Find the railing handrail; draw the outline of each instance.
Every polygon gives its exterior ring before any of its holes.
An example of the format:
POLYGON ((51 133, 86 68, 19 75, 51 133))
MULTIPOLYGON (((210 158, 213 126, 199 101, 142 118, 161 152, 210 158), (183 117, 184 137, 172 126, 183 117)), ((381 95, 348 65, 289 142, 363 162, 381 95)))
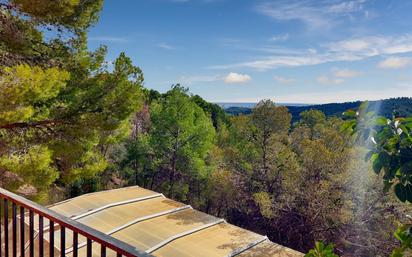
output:
POLYGON ((105 234, 99 231, 85 225, 60 214, 43 206, 18 195, 8 191, 0 187, 0 198, 8 199, 16 204, 34 212, 35 213, 54 222, 59 224, 63 227, 67 228, 81 235, 110 249, 115 251, 120 254, 124 256, 131 257, 153 257, 153 255, 144 252, 126 243, 105 234))

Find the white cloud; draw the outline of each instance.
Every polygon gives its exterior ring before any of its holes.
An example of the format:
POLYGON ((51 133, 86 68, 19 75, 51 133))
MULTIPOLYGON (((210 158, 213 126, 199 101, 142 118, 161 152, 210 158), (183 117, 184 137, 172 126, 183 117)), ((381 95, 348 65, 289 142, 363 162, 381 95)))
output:
POLYGON ((334 74, 332 75, 338 78, 351 78, 360 76, 363 73, 354 70, 344 69, 334 69, 332 73, 334 74))
POLYGON ((175 47, 169 44, 163 42, 156 45, 159 46, 157 47, 168 50, 172 50, 176 49, 175 47))
POLYGON ((382 61, 378 64, 378 67, 384 69, 398 69, 403 68, 412 63, 412 59, 411 58, 403 57, 390 57, 382 61))
POLYGON ((290 78, 279 76, 274 76, 274 80, 282 84, 290 84, 296 81, 294 78, 290 78))
POLYGON ((228 84, 245 83, 251 81, 251 76, 246 74, 241 74, 233 72, 230 73, 226 75, 201 75, 181 76, 177 81, 177 83, 187 84, 189 85, 201 83, 206 83, 220 81, 218 82, 223 82, 228 84))
POLYGON ((346 40, 340 41, 334 44, 331 44, 331 49, 335 50, 336 51, 340 50, 351 51, 359 51, 364 50, 369 48, 371 43, 373 43, 373 40, 361 39, 353 39, 351 40, 346 40))
POLYGON ((285 41, 289 39, 289 34, 284 34, 282 35, 276 35, 270 38, 270 41, 285 41))
POLYGON ((229 84, 238 83, 245 83, 250 81, 251 79, 252 78, 248 75, 246 74, 241 74, 233 72, 231 72, 224 78, 224 82, 229 84))
POLYGON ((219 69, 248 68, 253 68, 259 70, 264 70, 273 69, 281 67, 295 67, 309 65, 314 65, 332 62, 357 61, 376 56, 407 53, 412 52, 412 34, 406 34, 395 37, 389 37, 381 36, 357 38, 333 42, 320 45, 318 49, 303 50, 301 49, 290 49, 284 53, 274 53, 270 56, 258 57, 253 60, 237 63, 211 66, 210 68, 219 69))
POLYGON ((346 17, 352 19, 357 15, 364 17, 364 4, 367 0, 354 0, 348 1, 338 0, 334 1, 322 0, 311 1, 293 0, 278 0, 276 1, 267 1, 257 6, 257 11, 276 20, 285 21, 297 20, 302 22, 307 25, 310 29, 331 28, 341 19, 346 17))
POLYGON ((339 78, 335 78, 323 75, 319 76, 316 79, 319 84, 326 85, 336 85, 341 84, 345 81, 343 79, 339 78))

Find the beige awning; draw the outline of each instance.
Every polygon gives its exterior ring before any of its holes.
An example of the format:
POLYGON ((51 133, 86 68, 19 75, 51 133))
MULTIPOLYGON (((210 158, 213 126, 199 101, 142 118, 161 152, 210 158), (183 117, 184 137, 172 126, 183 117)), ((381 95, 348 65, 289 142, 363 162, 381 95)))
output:
MULTIPOLYGON (((87 194, 49 206, 49 208, 59 213, 131 245, 138 249, 159 257, 227 257, 231 256, 248 257, 301 257, 303 254, 271 242, 266 237, 230 224, 224 220, 193 209, 189 206, 169 199, 158 193, 139 187, 124 188, 87 194)), ((66 252, 68 257, 72 255, 73 244, 71 231, 66 231, 66 252)), ((79 256, 86 256, 86 239, 79 235, 79 256)), ((59 226, 55 226, 55 252, 59 255, 60 235, 59 226)), ((45 221, 45 231, 44 235, 46 255, 47 256, 47 241, 49 237, 48 222, 45 221)), ((100 248, 96 246, 93 250, 93 256, 100 256, 100 248)), ((108 251, 106 256, 117 256, 112 252, 108 251)), ((38 227, 37 222, 34 227, 38 227)))

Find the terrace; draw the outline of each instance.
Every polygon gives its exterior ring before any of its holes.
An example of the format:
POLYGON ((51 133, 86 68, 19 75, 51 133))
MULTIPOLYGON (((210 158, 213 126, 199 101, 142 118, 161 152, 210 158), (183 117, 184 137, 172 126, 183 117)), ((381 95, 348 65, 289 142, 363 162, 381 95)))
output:
POLYGON ((304 256, 298 252, 273 243, 266 237, 227 223, 226 221, 195 210, 190 206, 171 200, 158 193, 139 187, 130 187, 88 194, 57 203, 46 208, 1 188, 0 193, 2 220, 0 228, 0 257, 19 256, 70 256, 74 257, 81 256, 119 256, 136 257, 153 256, 172 257, 199 256, 212 257, 216 256, 263 257, 287 257, 304 256))

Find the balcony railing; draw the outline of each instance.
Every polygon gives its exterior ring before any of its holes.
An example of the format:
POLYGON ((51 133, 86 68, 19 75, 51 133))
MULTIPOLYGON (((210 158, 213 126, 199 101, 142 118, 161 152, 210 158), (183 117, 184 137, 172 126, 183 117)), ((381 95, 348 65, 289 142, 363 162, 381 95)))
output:
POLYGON ((0 223, 0 257, 9 257, 26 256, 31 257, 38 256, 63 257, 67 256, 65 251, 66 247, 66 234, 74 235, 72 239, 73 244, 70 256, 78 257, 79 253, 78 249, 79 235, 86 238, 87 246, 86 257, 97 256, 106 257, 109 250, 112 255, 119 257, 123 256, 128 257, 148 257, 153 256, 134 248, 134 247, 78 222, 68 218, 42 206, 1 188, 0 189, 0 211, 2 219, 0 223), (59 246, 55 246, 55 233, 60 230, 59 246), (47 232, 49 238, 44 238, 47 232), (101 248, 96 251, 95 246, 101 248), (67 233, 69 229, 73 233, 67 233))

